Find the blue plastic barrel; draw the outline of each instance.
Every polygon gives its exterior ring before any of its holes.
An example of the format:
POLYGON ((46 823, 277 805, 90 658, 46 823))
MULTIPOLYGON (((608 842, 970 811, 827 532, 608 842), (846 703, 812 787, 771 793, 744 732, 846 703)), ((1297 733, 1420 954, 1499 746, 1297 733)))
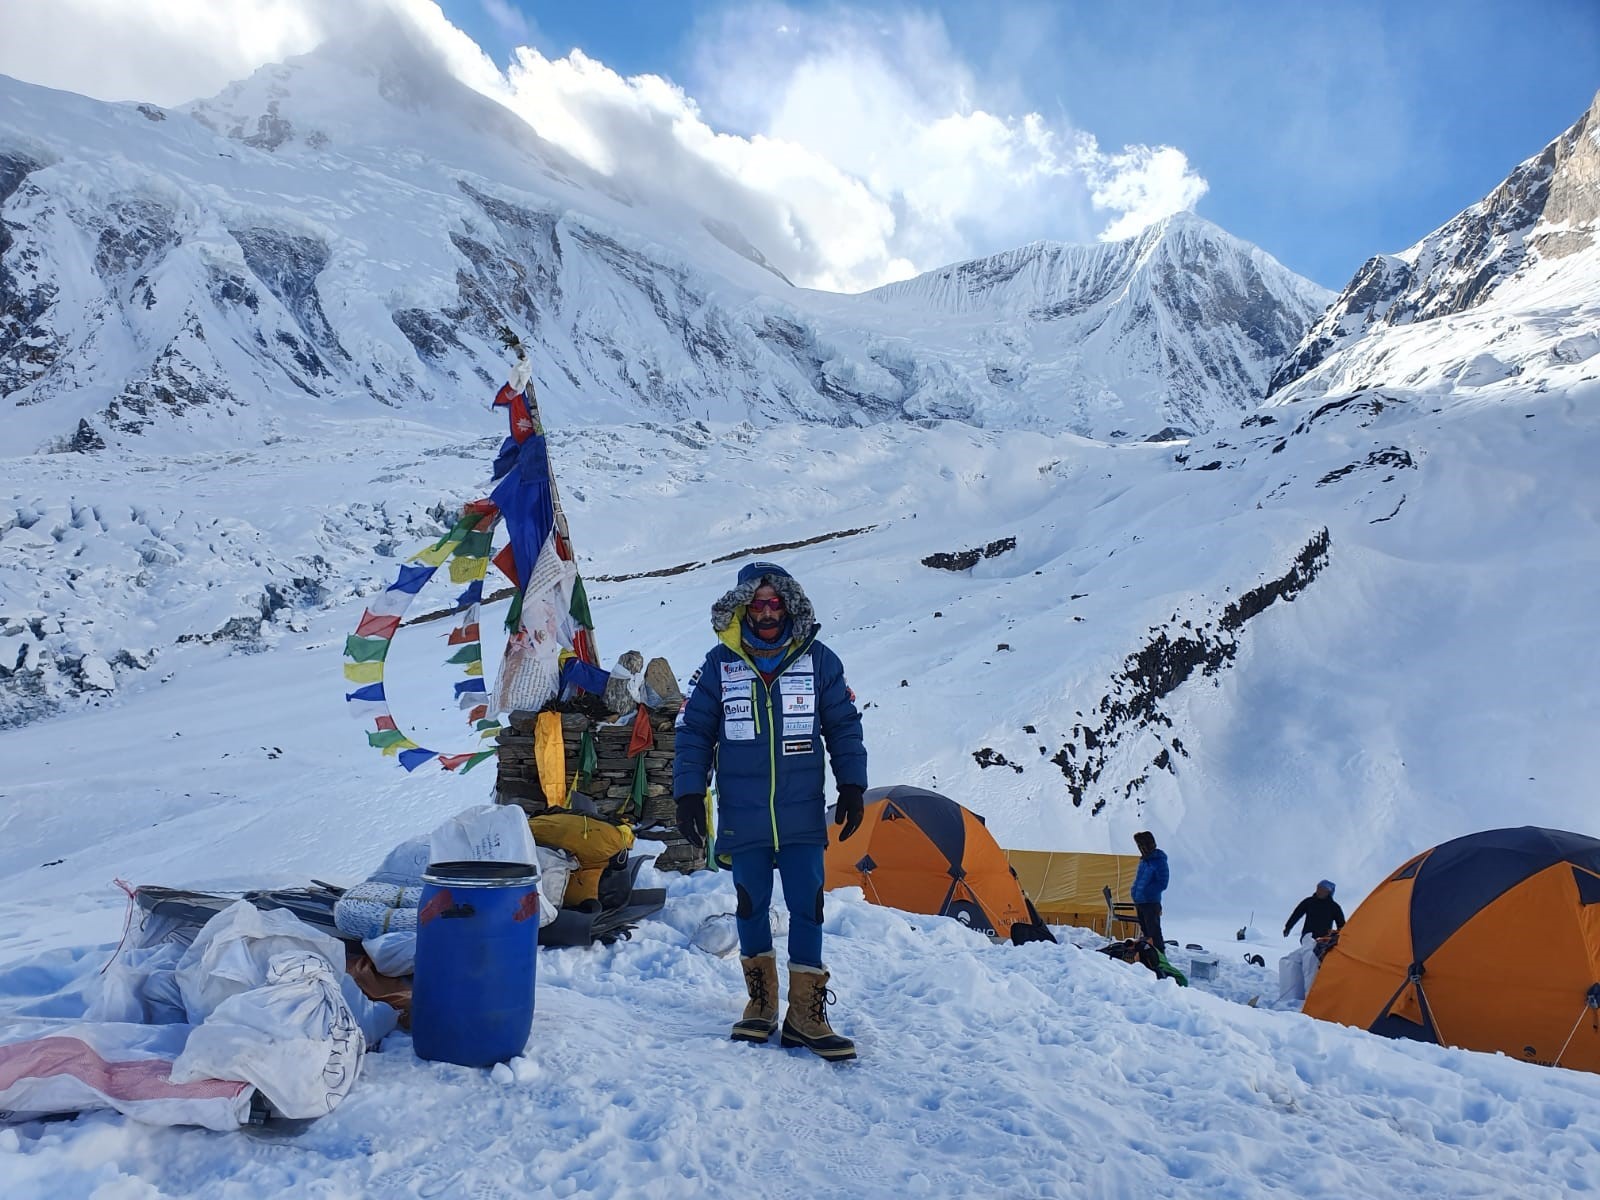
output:
POLYGON ((412 1007, 413 1050, 420 1058, 475 1067, 491 1065, 521 1054, 529 1036, 533 1017, 538 931, 537 868, 526 864, 486 862, 449 862, 430 865, 424 874, 419 913, 412 1007))

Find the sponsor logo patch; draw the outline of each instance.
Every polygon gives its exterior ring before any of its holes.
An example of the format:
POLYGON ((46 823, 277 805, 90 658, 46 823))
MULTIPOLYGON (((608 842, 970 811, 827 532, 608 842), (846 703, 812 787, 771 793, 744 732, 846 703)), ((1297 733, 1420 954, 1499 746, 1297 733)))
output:
POLYGON ((784 717, 783 722, 783 733, 785 737, 798 736, 811 736, 814 732, 814 718, 810 716, 802 717, 784 717))
POLYGON ((812 674, 814 670, 812 655, 809 651, 796 658, 787 670, 785 674, 812 674))
POLYGON ((811 694, 787 695, 782 696, 782 709, 785 715, 813 714, 815 710, 815 696, 811 694))
POLYGON ((753 702, 748 698, 733 698, 723 700, 723 712, 725 720, 753 720, 753 702))
POLYGON ((815 677, 810 675, 792 676, 787 675, 782 678, 781 689, 786 694, 814 694, 815 677))
POLYGON ((724 721, 723 735, 726 739, 731 741, 754 740, 756 736, 755 725, 753 720, 724 721))
POLYGON ((745 662, 736 661, 721 663, 721 677, 724 684, 753 680, 754 672, 745 662))
POLYGON ((808 754, 814 752, 814 744, 812 739, 808 737, 795 739, 784 739, 782 746, 782 753, 786 756, 791 755, 808 754))

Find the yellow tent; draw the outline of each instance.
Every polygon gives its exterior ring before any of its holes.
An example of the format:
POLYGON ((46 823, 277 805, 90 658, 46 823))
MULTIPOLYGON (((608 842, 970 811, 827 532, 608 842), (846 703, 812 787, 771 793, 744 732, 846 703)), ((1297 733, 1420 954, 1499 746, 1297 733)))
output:
POLYGON ((1109 887, 1114 901, 1124 908, 1129 902, 1129 893, 1141 856, 1091 853, 1008 850, 1004 852, 1021 885, 1046 923, 1089 927, 1109 937, 1137 933, 1136 923, 1118 911, 1115 929, 1108 929, 1108 915, 1104 889, 1109 887))

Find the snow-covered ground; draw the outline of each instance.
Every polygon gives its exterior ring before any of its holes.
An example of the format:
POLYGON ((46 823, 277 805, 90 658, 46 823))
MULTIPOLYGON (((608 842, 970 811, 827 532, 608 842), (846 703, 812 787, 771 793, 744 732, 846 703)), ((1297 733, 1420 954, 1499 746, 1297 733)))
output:
MULTIPOLYGON (((607 662, 629 647, 666 655, 684 679, 708 643, 707 611, 749 547, 866 530, 771 554, 804 581, 864 707, 874 782, 933 785, 982 812, 1007 846, 1126 850, 1133 829, 1151 826, 1174 857, 1169 934, 1222 954, 1220 978, 1183 992, 1077 945, 992 947, 956 926, 833 897, 827 923, 840 1026, 858 1038, 863 1059, 848 1068, 725 1040, 741 985, 735 968, 689 947, 699 920, 732 907, 724 878, 669 879, 668 909, 616 947, 543 954, 535 1035, 511 1079, 416 1061, 403 1034, 389 1041, 341 1109, 293 1136, 156 1131, 102 1116, 0 1132, 0 1178, 7 1196, 812 1194, 1567 1196, 1593 1186, 1600 1139, 1583 1117, 1600 1097, 1600 1080, 1480 1055, 1393 1043, 1272 1008, 1279 922, 1319 875, 1335 876, 1348 909, 1405 855, 1450 836, 1498 824, 1545 823, 1590 832, 1588 737, 1600 712, 1590 630, 1599 577, 1596 384, 1577 379, 1557 392, 1395 393, 1285 404, 1205 443, 1123 446, 946 424, 845 429, 653 426, 557 431, 552 448, 607 662), (1191 635, 1200 657, 1169 692, 1128 666, 1165 634, 1167 647, 1191 635), (1230 628, 1226 607, 1260 585, 1291 579, 1297 559, 1312 566, 1282 597, 1230 628), (953 573, 919 561, 1010 537, 1017 545, 953 573), (1075 805, 1061 764, 1084 764, 1092 725, 1104 758, 1075 805), (704 564, 661 579, 602 579, 681 564, 704 564), (1118 700, 1146 714, 1117 723, 1118 700), (1234 942, 1247 921, 1268 937, 1234 942)), ((0 735, 0 994, 8 1012, 51 1012, 117 943, 125 909, 113 879, 219 889, 362 878, 390 845, 483 798, 489 775, 406 774, 368 748, 343 712, 340 649, 367 592, 437 528, 427 510, 479 495, 492 440, 411 424, 357 448, 310 434, 244 454, 197 456, 176 468, 116 452, 9 460, 16 502, 44 515, 6 533, 7 606, 30 594, 79 619, 106 659, 143 636, 151 665, 109 667, 116 691, 0 735), (320 581, 245 636, 174 644, 176 630, 212 634, 272 582, 289 579, 317 554, 320 581), (148 541, 180 552, 148 554, 142 579, 117 564, 148 541)), ((397 717, 447 749, 470 736, 450 702, 443 642, 425 625, 401 631, 390 667, 397 717)))
MULTIPOLYGON (((839 1025, 859 1041, 859 1063, 833 1067, 798 1051, 734 1045, 725 1036, 742 994, 736 966, 689 947, 697 923, 732 906, 726 876, 668 877, 669 907, 615 947, 541 953, 535 1029, 523 1060, 501 1075, 417 1061, 404 1034, 392 1035, 341 1108, 304 1129, 231 1134, 148 1128, 106 1114, 0 1130, 0 1176, 7 1197, 512 1196, 532 1195, 1041 1196, 1566 1196, 1590 1190, 1600 1161, 1600 1134, 1585 1117, 1600 1100, 1600 1078, 1476 1054, 1396 1043, 1269 1008, 1276 978, 1241 961, 1254 948, 1274 962, 1281 940, 1235 942, 1221 921, 1173 911, 1171 933, 1222 954, 1220 978, 1185 991, 1086 949, 1100 940, 1082 932, 1060 945, 994 946, 954 922, 880 910, 849 891, 830 898, 827 931, 839 1025)), ((49 722, 28 731, 24 787, 9 786, 1 865, 0 1001, 8 1011, 44 1011, 108 958, 121 930, 122 903, 111 877, 220 887, 361 876, 391 843, 480 798, 482 782, 436 774, 409 778, 353 744, 329 694, 330 641, 318 630, 277 652, 199 665, 137 703, 49 722)))

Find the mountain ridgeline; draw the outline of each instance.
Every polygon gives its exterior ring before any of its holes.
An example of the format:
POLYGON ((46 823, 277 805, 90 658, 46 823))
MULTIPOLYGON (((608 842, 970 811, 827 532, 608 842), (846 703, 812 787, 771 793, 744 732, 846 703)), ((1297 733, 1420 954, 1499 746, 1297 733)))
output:
POLYGON ((1124 241, 1084 247, 1043 243, 949 267, 857 297, 813 292, 789 284, 744 230, 628 191, 568 158, 514 116, 406 47, 380 47, 356 61, 349 46, 329 45, 182 109, 102 103, 0 79, 0 392, 26 453, 152 436, 169 448, 259 444, 308 416, 406 411, 436 423, 497 387, 505 367, 496 329, 510 324, 532 345, 547 416, 568 424, 674 418, 842 424, 949 417, 984 426, 1134 439, 1209 429, 1254 409, 1274 371, 1329 298, 1257 249, 1186 213, 1124 241))

